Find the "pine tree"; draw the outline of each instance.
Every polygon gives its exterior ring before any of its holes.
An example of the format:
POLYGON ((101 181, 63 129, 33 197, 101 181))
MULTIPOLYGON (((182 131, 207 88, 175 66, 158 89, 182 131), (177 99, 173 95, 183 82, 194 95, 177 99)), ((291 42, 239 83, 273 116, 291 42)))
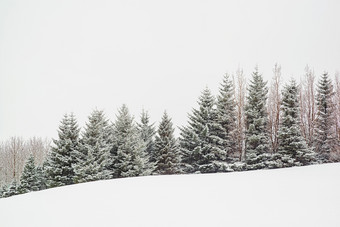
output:
POLYGON ((282 102, 281 109, 282 111, 281 120, 278 137, 279 139, 278 155, 274 155, 280 158, 279 159, 278 167, 287 167, 299 165, 307 165, 313 163, 315 160, 315 155, 313 151, 308 148, 305 140, 301 133, 301 129, 299 125, 299 119, 300 115, 299 110, 298 87, 295 81, 293 79, 288 86, 286 84, 282 93, 282 102))
POLYGON ((111 161, 110 152, 112 145, 110 142, 110 134, 108 121, 105 117, 103 111, 94 110, 89 117, 81 140, 80 141, 80 154, 78 158, 78 162, 73 166, 75 170, 76 175, 75 180, 77 182, 85 182, 97 180, 110 179, 113 175, 110 169, 111 161))
POLYGON ((323 162, 329 161, 331 153, 335 151, 339 144, 338 140, 336 138, 335 124, 334 109, 333 97, 334 95, 332 82, 329 78, 328 73, 324 73, 319 81, 318 85, 317 94, 317 116, 315 128, 315 133, 314 142, 315 150, 323 162))
POLYGON ((17 195, 19 194, 18 189, 17 182, 14 180, 8 187, 4 189, 2 193, 2 197, 4 198, 12 196, 17 195))
POLYGON ((158 129, 156 138, 155 142, 156 166, 156 172, 159 174, 173 174, 180 173, 180 151, 176 140, 174 136, 174 130, 173 125, 171 119, 165 111, 158 129))
POLYGON ((24 167, 24 169, 20 179, 20 184, 18 187, 18 191, 20 194, 25 193, 27 193, 33 191, 37 191, 40 189, 40 185, 38 180, 38 176, 37 169, 35 165, 35 160, 33 156, 34 155, 30 155, 24 167))
MULTIPOLYGON (((100 175, 101 171, 104 171, 99 167, 101 166, 97 163, 96 156, 93 154, 94 150, 90 149, 88 150, 84 159, 80 160, 78 164, 74 166, 76 175, 75 178, 75 183, 80 183, 94 181, 104 179, 109 179, 110 174, 105 175, 105 177, 101 178, 100 175)), ((106 171, 109 173, 112 171, 106 171)))
POLYGON ((222 83, 219 94, 217 98, 217 114, 218 132, 218 136, 222 142, 222 146, 219 148, 226 151, 227 157, 231 158, 231 156, 235 154, 236 150, 236 109, 234 97, 234 87, 227 74, 226 74, 222 83))
POLYGON ((45 173, 44 171, 44 167, 42 166, 37 166, 36 169, 37 177, 39 188, 39 190, 43 190, 47 188, 46 181, 45 173))
POLYGON ((254 73, 253 71, 252 78, 248 90, 247 103, 245 108, 246 122, 246 161, 248 169, 258 169, 266 167, 265 162, 269 157, 268 153, 269 151, 269 141, 267 123, 268 121, 267 116, 266 103, 268 90, 261 74, 259 74, 257 67, 254 73))
POLYGON ((111 156, 114 161, 111 167, 115 177, 129 177, 146 175, 150 175, 153 170, 154 170, 153 165, 149 163, 148 156, 146 152, 146 144, 141 138, 133 119, 126 105, 124 105, 119 109, 119 113, 113 126, 113 147, 111 151, 111 156))
POLYGON ((53 140, 55 145, 52 149, 45 164, 46 180, 47 186, 48 188, 60 186, 69 185, 74 183, 75 172, 73 166, 77 163, 79 154, 79 130, 74 114, 68 115, 66 114, 62 120, 58 132, 58 139, 53 140))
POLYGON ((181 135, 180 142, 182 157, 183 171, 187 173, 198 172, 204 173, 222 171, 224 167, 223 162, 226 158, 226 151, 220 148, 223 146, 223 142, 217 135, 218 131, 217 116, 215 105, 215 100, 208 88, 206 88, 202 93, 198 101, 199 109, 193 109, 193 113, 189 115, 189 119, 188 126, 181 128, 181 135))
POLYGON ((4 194, 7 190, 7 186, 5 185, 3 185, 0 189, 0 198, 4 198, 4 194))
POLYGON ((147 153, 149 157, 149 161, 155 163, 154 144, 154 137, 156 133, 155 129, 154 124, 150 124, 150 117, 147 111, 143 110, 141 116, 140 121, 137 125, 138 130, 140 135, 142 139, 146 144, 146 153, 147 153))
POLYGON ((179 138, 180 143, 181 159, 182 157, 181 164, 181 170, 185 173, 193 173, 197 171, 198 171, 198 158, 199 160, 198 152, 194 152, 199 150, 195 148, 200 144, 200 142, 198 136, 194 131, 190 126, 188 126, 180 128, 181 132, 180 133, 180 140, 179 138))

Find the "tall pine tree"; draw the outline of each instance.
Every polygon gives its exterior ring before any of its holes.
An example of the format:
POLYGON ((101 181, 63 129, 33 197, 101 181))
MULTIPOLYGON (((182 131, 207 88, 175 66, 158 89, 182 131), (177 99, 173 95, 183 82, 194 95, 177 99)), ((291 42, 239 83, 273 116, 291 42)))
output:
POLYGON ((215 98, 207 87, 201 94, 198 101, 199 109, 193 109, 193 113, 189 115, 189 119, 188 126, 181 128, 181 135, 180 142, 182 157, 183 171, 187 173, 197 172, 208 173, 220 171, 224 170, 223 162, 226 158, 226 151, 220 148, 223 146, 223 140, 217 136, 218 132, 217 113, 215 106, 215 98))
POLYGON ((217 97, 217 110, 218 136, 222 142, 220 149, 225 150, 226 154, 228 158, 232 158, 236 151, 236 109, 234 95, 234 87, 231 80, 230 80, 228 75, 226 74, 220 88, 219 94, 217 97))
POLYGON ((58 139, 53 140, 55 146, 53 146, 45 164, 46 182, 48 188, 60 186, 69 185, 74 183, 75 172, 73 166, 78 162, 79 152, 79 132, 80 130, 77 124, 76 117, 72 114, 66 114, 62 120, 58 132, 58 139))
POLYGON ((315 160, 315 154, 312 150, 308 148, 305 140, 302 135, 299 123, 299 119, 300 115, 299 110, 298 87, 295 81, 293 79, 289 84, 285 86, 283 92, 282 91, 281 119, 278 136, 279 141, 278 154, 273 156, 279 156, 278 167, 286 167, 304 165, 312 164, 315 160))
POLYGON ((335 151, 338 148, 339 142, 336 137, 335 124, 334 108, 333 97, 334 95, 332 82, 329 78, 328 73, 324 73, 318 83, 317 94, 317 116, 315 128, 315 133, 314 142, 315 150, 323 162, 328 162, 330 159, 331 153, 335 151))
POLYGON ((174 130, 173 125, 171 119, 165 111, 158 129, 156 138, 155 143, 156 173, 161 174, 173 174, 180 173, 180 151, 176 140, 174 134, 174 130))
POLYGON ((146 175, 150 175, 154 170, 154 166, 149 162, 147 153, 146 152, 146 143, 142 140, 140 135, 134 122, 133 118, 130 114, 128 109, 126 105, 124 105, 120 108, 115 122, 113 126, 113 147, 111 150, 111 156, 114 161, 111 167, 114 172, 114 177, 129 177, 146 175))
POLYGON ((37 168, 35 165, 34 155, 30 155, 24 167, 24 169, 20 179, 20 184, 18 187, 18 191, 21 195, 23 193, 27 193, 33 191, 37 191, 39 190, 41 186, 39 180, 37 169, 37 168))
POLYGON ((155 124, 150 124, 150 117, 147 111, 143 110, 141 116, 140 121, 141 122, 137 124, 138 131, 143 141, 145 142, 146 146, 146 153, 147 153, 149 157, 149 161, 155 163, 154 144, 154 137, 156 133, 156 131, 154 125, 155 124))
POLYGON ((18 191, 18 186, 16 181, 14 180, 13 182, 6 187, 2 189, 2 193, 1 197, 4 198, 20 194, 18 191))
POLYGON ((112 172, 110 169, 111 162, 110 151, 112 147, 110 136, 110 130, 108 121, 105 117, 103 111, 94 110, 89 117, 80 144, 80 153, 79 160, 74 166, 75 171, 76 175, 76 182, 84 182, 98 180, 108 179, 112 178, 112 172))
POLYGON ((37 177, 39 188, 39 190, 43 190, 47 188, 46 182, 46 178, 44 166, 37 166, 36 169, 37 177))
POLYGON ((267 152, 269 152, 269 148, 268 125, 267 126, 268 120, 266 107, 266 103, 268 90, 261 74, 259 73, 257 67, 254 73, 253 72, 248 91, 247 101, 245 109, 246 121, 246 161, 248 169, 258 169, 266 167, 265 163, 269 156, 267 152))

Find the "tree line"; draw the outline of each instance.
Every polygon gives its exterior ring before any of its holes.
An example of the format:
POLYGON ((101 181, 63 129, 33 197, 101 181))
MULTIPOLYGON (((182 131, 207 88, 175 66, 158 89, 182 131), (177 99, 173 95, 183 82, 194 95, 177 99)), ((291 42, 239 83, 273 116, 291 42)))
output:
POLYGON ((45 160, 47 155, 50 150, 51 141, 48 139, 44 139, 37 137, 33 137, 26 140, 20 137, 13 136, 7 140, 0 143, 0 186, 7 185, 14 181, 20 182, 19 181, 22 173, 26 162, 30 155, 34 157, 36 165, 41 166, 45 160))
POLYGON ((339 144, 340 134, 339 124, 340 108, 340 84, 337 75, 334 83, 326 72, 321 75, 316 84, 313 70, 307 67, 303 79, 298 83, 292 79, 281 88, 281 66, 275 65, 273 72, 273 78, 269 87, 256 67, 247 85, 242 69, 237 70, 234 76, 225 75, 218 93, 215 97, 208 88, 204 89, 198 99, 198 107, 189 112, 187 125, 179 128, 181 134, 177 139, 174 134, 175 128, 170 117, 165 111, 157 128, 151 123, 148 112, 143 111, 137 123, 131 115, 126 105, 122 105, 112 124, 101 110, 94 110, 90 115, 82 132, 73 114, 65 114, 59 125, 58 138, 53 140, 53 144, 44 160, 37 162, 36 157, 32 152, 27 158, 21 174, 13 176, 11 183, 3 186, 1 190, 2 197, 50 188, 78 183, 117 178, 162 174, 207 173, 226 172, 301 166, 319 163, 338 162, 340 158, 339 144))

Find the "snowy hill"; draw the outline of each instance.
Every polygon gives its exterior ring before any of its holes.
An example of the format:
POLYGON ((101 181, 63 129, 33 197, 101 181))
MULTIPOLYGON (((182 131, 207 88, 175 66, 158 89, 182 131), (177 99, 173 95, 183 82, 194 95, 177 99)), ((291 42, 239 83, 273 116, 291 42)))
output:
POLYGON ((158 176, 131 178, 88 183, 58 188, 16 196, 0 200, 0 227, 76 227, 133 226, 137 227, 194 226, 214 227, 223 226, 326 226, 340 226, 340 163, 323 165, 272 170, 266 170, 220 174, 165 176, 158 176))

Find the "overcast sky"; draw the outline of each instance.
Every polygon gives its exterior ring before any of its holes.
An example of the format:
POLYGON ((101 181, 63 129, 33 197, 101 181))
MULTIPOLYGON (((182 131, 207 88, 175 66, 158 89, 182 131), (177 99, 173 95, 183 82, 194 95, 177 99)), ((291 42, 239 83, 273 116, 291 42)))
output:
POLYGON ((143 108, 149 111, 152 121, 157 123, 160 119, 163 111, 167 110, 175 125, 181 126, 186 123, 187 115, 195 105, 200 92, 207 86, 216 94, 219 85, 225 73, 233 73, 240 65, 248 78, 256 64, 268 81, 272 76, 272 68, 277 61, 281 65, 284 79, 292 77, 299 79, 308 63, 319 76, 325 69, 333 76, 340 67, 340 1, 315 0, 255 1, 173 0, 169 1, 151 0, 106 0, 85 1, 81 0, 0 0, 0 141, 15 135, 27 138, 33 136, 56 137, 57 128, 64 113, 73 111, 82 127, 93 108, 103 109, 108 117, 113 120, 118 108, 124 103, 128 105, 133 115, 138 119, 143 108))

